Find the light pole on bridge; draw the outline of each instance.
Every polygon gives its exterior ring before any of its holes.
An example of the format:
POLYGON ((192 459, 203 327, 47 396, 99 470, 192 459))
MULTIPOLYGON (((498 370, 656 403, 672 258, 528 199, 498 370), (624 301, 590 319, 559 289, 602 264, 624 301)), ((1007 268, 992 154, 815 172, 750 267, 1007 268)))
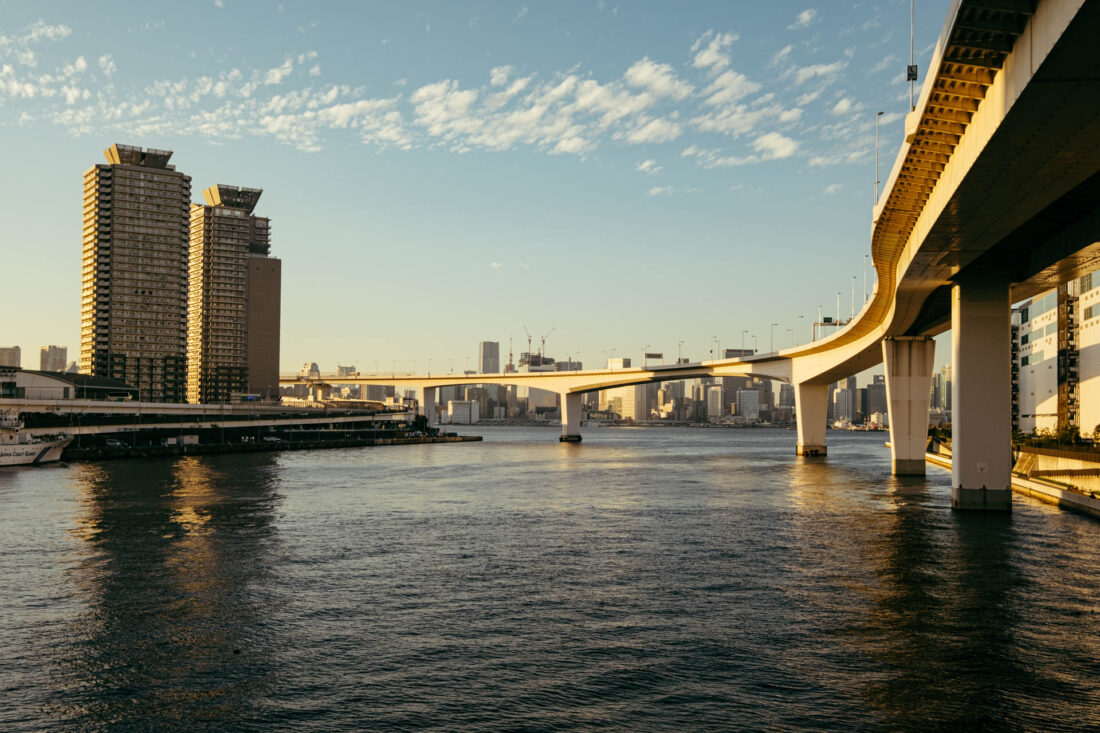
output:
POLYGON ((770 334, 769 349, 769 353, 774 353, 774 329, 778 324, 774 322, 770 324, 770 334))
POLYGON ((798 346, 798 321, 804 317, 803 315, 797 315, 795 320, 794 331, 794 336, 795 346, 798 346))

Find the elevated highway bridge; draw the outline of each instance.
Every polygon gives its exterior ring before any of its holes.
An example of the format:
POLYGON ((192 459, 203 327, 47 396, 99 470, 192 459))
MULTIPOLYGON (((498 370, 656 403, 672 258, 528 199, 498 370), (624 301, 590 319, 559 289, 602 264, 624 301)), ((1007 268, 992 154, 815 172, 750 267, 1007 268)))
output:
MULTIPOLYGON (((917 102, 905 122, 905 137, 872 215, 871 254, 878 281, 872 298, 844 330, 807 345, 741 360, 721 360, 659 368, 499 375, 357 377, 322 380, 329 383, 393 385, 420 389, 422 407, 432 408, 437 387, 456 384, 520 384, 561 394, 564 436, 579 435, 580 394, 629 384, 730 375, 756 375, 789 382, 795 387, 799 455, 825 455, 827 385, 885 361, 894 473, 922 474, 935 335, 951 329, 953 376, 953 505, 957 508, 1008 509, 1011 501, 1011 304, 1100 267, 1100 53, 1100 0, 953 0, 917 102)), ((311 382, 290 377, 283 384, 311 382)))

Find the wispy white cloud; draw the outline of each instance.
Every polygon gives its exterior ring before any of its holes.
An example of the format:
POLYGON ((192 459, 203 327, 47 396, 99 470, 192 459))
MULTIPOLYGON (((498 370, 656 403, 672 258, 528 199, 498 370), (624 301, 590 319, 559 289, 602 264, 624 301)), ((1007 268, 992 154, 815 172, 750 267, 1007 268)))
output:
POLYGON ((495 270, 503 267, 503 263, 496 261, 489 263, 488 267, 495 270))
POLYGON ((853 100, 849 97, 845 96, 838 100, 829 112, 835 116, 840 116, 849 115, 864 109, 863 105, 853 100))
POLYGON ((877 73, 887 69, 897 61, 897 56, 893 54, 889 54, 873 66, 870 70, 871 73, 877 73))
POLYGON ((833 183, 826 186, 823 191, 824 195, 834 195, 838 193, 843 189, 843 185, 839 183, 833 183))
POLYGON ((721 70, 732 62, 726 50, 739 39, 739 35, 735 33, 720 33, 713 30, 708 30, 693 43, 691 50, 694 55, 693 64, 696 68, 721 70))
POLYGON ((774 66, 778 66, 784 64, 788 60, 793 49, 792 45, 788 44, 774 54, 769 63, 774 66))
POLYGON ((646 57, 629 67, 624 76, 626 82, 633 87, 647 89, 657 97, 669 97, 678 101, 683 99, 693 92, 692 85, 677 78, 671 66, 664 63, 656 63, 646 57))
POLYGON ((788 28, 788 30, 795 30, 805 28, 812 24, 817 18, 818 14, 816 10, 812 9, 807 9, 802 11, 796 16, 795 20, 788 28))
MULTIPOLYGON (((119 88, 119 62, 109 54, 87 58, 75 54, 46 73, 36 69, 35 44, 62 41, 73 33, 68 27, 38 23, 17 34, 0 36, 0 123, 52 123, 75 135, 120 130, 136 135, 199 134, 213 141, 263 135, 308 152, 320 150, 329 138, 352 135, 364 144, 381 149, 444 148, 460 154, 476 150, 505 151, 524 147, 545 153, 585 156, 603 145, 667 145, 692 134, 696 139, 693 157, 701 167, 724 167, 800 157, 821 166, 862 154, 858 121, 838 119, 835 124, 806 127, 803 110, 842 75, 848 60, 799 67, 790 63, 792 46, 785 46, 771 56, 778 73, 753 79, 735 67, 731 54, 738 34, 711 30, 698 37, 677 61, 646 56, 624 67, 620 76, 599 76, 579 66, 559 73, 519 75, 511 65, 493 65, 479 84, 442 77, 409 86, 408 78, 395 79, 393 95, 370 95, 364 88, 325 83, 318 51, 295 51, 256 68, 232 67, 196 77, 155 80, 138 87, 119 88), (707 140, 708 136, 746 140, 740 149, 707 140)), ((865 108, 853 95, 836 95, 832 109, 840 119, 865 108)), ((638 172, 651 175, 661 170, 654 155, 635 165, 638 172)))
POLYGON ((671 195, 674 190, 672 186, 654 186, 647 190, 647 195, 651 197, 671 195))
POLYGON ((847 66, 847 62, 842 61, 838 61, 830 64, 818 64, 801 67, 795 67, 789 70, 785 76, 789 78, 793 78, 796 85, 801 85, 813 79, 827 79, 833 77, 847 66))
POLYGON ((789 158, 796 154, 799 148, 798 142, 777 132, 770 132, 756 137, 749 146, 754 152, 743 155, 734 155, 724 154, 717 150, 700 148, 693 145, 683 150, 680 156, 694 158, 701 167, 709 169, 734 167, 759 163, 765 161, 789 158))
POLYGON ((105 76, 109 78, 114 74, 118 67, 112 59, 110 54, 105 54, 99 58, 98 63, 105 76))

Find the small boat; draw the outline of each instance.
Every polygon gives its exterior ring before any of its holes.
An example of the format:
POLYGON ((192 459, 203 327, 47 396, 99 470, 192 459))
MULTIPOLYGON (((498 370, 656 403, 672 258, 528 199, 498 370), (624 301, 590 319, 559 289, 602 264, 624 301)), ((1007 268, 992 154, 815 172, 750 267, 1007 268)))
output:
POLYGON ((63 450, 72 440, 72 436, 66 434, 44 435, 32 435, 23 431, 24 423, 18 413, 6 412, 0 415, 0 467, 18 465, 36 465, 59 461, 63 450))

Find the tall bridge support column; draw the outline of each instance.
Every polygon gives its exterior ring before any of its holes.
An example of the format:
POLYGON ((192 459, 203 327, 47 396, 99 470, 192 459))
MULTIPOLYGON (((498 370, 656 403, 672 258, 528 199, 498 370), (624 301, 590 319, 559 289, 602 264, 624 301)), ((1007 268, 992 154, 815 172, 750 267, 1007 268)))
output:
POLYGON ((826 433, 828 390, 828 384, 799 383, 794 385, 797 420, 797 456, 826 456, 827 452, 825 437, 826 433))
POLYGON ((962 280, 952 288, 952 507, 958 509, 1010 510, 1011 506, 1011 342, 1009 283, 1006 277, 996 275, 981 275, 962 280))
POLYGON ((928 419, 935 344, 931 338, 899 338, 886 338, 882 343, 885 371, 892 459, 892 471, 894 475, 925 475, 925 456, 928 437, 928 419))
POLYGON ((581 442, 580 425, 582 414, 582 393, 564 393, 560 395, 561 401, 561 418, 562 432, 560 442, 581 442))
POLYGON ((426 416, 430 427, 435 421, 435 409, 437 392, 437 388, 433 387, 426 387, 418 389, 418 414, 426 416))

